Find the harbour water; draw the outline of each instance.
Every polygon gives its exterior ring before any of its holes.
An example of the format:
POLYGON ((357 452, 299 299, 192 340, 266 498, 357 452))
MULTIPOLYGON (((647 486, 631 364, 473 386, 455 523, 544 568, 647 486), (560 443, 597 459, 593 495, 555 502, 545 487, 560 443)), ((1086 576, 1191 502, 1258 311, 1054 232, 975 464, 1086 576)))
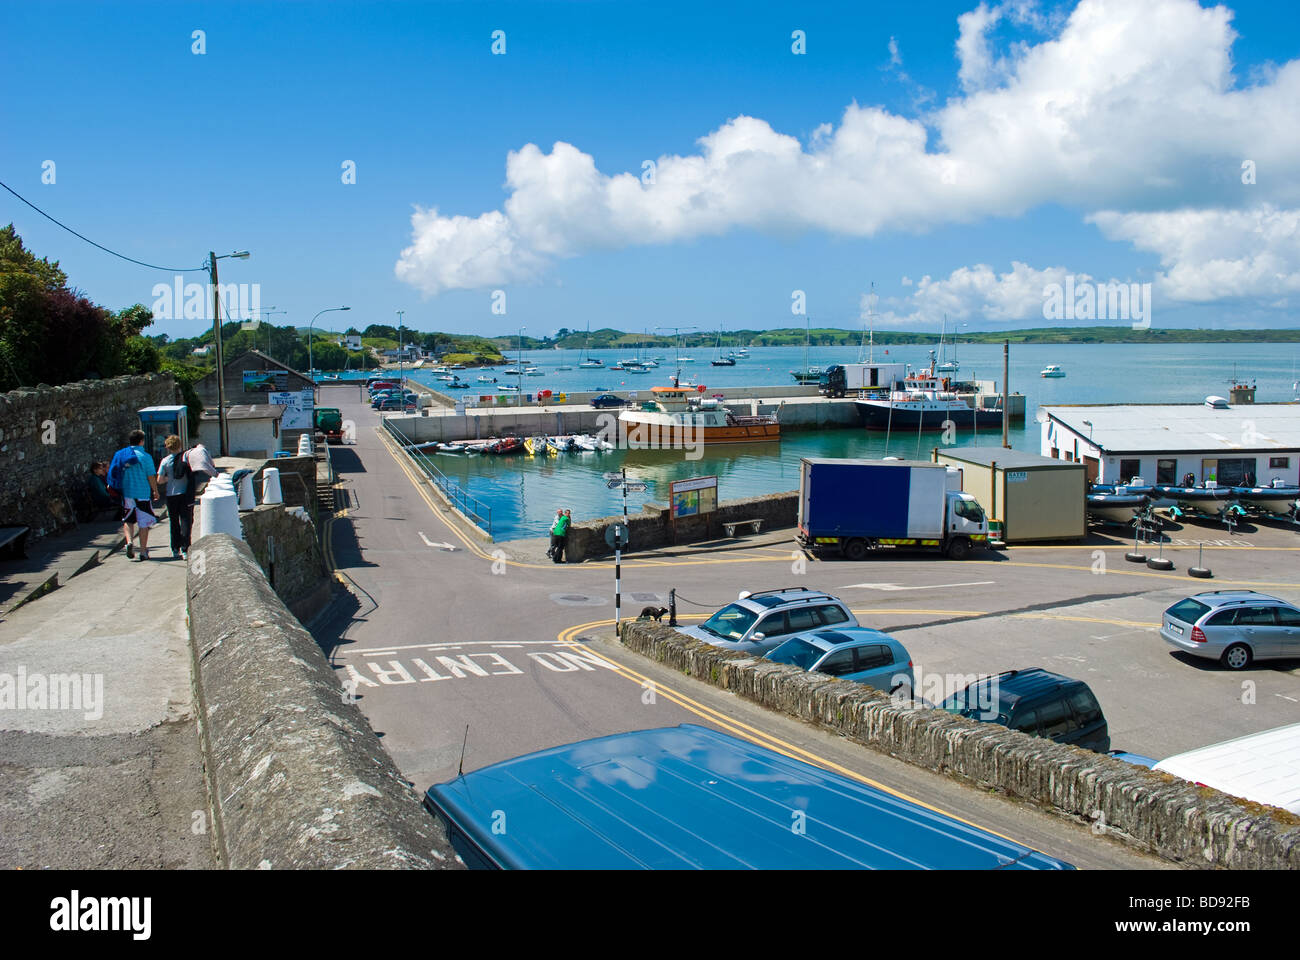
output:
MULTIPOLYGON (((647 493, 629 495, 629 509, 637 513, 645 501, 667 502, 669 481, 696 476, 718 475, 720 499, 729 499, 795 489, 801 456, 928 458, 932 448, 941 444, 941 434, 897 431, 888 436, 855 429, 812 432, 787 431, 777 444, 705 447, 702 459, 686 460, 682 451, 619 451, 532 458, 434 455, 430 462, 492 508, 494 538, 500 540, 543 535, 558 506, 571 508, 575 521, 622 512, 622 494, 608 489, 601 474, 626 467, 629 476, 650 483, 647 493)), ((1258 403, 1293 400, 1300 344, 1148 344, 1012 345, 1010 369, 1011 390, 1026 395, 1026 423, 1012 426, 1008 439, 1014 448, 1037 452, 1039 444, 1038 406, 1056 403, 1200 403, 1208 394, 1227 395, 1232 376, 1258 385, 1258 403), (1044 379, 1038 374, 1047 364, 1059 364, 1068 374, 1063 379, 1044 379)), ((671 360, 645 376, 622 371, 578 369, 578 351, 526 351, 523 360, 544 370, 542 377, 506 378, 500 368, 485 375, 522 385, 524 392, 606 389, 620 396, 666 384, 676 367, 671 349, 657 351, 671 360), (561 364, 575 369, 556 371, 561 364)), ((794 384, 789 371, 803 367, 804 348, 750 348, 750 356, 733 367, 710 367, 711 349, 683 351, 697 362, 682 365, 682 374, 724 395, 728 386, 785 386, 794 384)), ((1002 349, 1000 343, 958 346, 959 379, 1002 380, 1002 349)), ((918 346, 877 347, 875 360, 926 364, 929 347, 918 346)), ((808 359, 812 367, 859 360, 858 348, 812 348, 808 359)), ((957 444, 1000 445, 1000 431, 959 432, 957 444)), ((493 392, 475 381, 481 370, 457 372, 473 384, 467 393, 493 392)), ((592 351, 608 365, 634 351, 592 351)), ((421 368, 410 373, 411 378, 438 387, 435 374, 421 368)))

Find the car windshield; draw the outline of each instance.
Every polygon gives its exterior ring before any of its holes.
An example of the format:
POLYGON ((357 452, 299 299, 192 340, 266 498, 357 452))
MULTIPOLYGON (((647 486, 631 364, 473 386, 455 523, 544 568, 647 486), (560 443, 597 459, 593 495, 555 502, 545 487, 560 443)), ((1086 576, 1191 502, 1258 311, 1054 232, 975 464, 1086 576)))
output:
POLYGON ((733 603, 714 614, 702 626, 704 630, 725 639, 741 639, 754 623, 758 614, 744 607, 733 603))
POLYGON ((1175 604, 1166 610, 1166 615, 1183 622, 1194 624, 1211 608, 1207 605, 1191 598, 1187 598, 1175 604))
POLYGON ((770 652, 767 656, 768 660, 778 663, 795 665, 806 671, 811 669, 824 652, 811 644, 801 639, 791 639, 770 652))

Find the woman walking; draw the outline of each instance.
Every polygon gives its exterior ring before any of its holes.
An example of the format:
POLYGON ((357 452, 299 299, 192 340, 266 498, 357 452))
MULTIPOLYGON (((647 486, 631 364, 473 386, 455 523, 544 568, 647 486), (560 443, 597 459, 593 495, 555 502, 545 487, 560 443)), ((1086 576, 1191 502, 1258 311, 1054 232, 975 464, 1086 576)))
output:
POLYGON ((157 478, 165 496, 169 515, 171 551, 173 558, 187 559, 191 535, 193 499, 190 488, 191 482, 191 471, 178 435, 170 435, 163 441, 168 453, 159 466, 157 478))

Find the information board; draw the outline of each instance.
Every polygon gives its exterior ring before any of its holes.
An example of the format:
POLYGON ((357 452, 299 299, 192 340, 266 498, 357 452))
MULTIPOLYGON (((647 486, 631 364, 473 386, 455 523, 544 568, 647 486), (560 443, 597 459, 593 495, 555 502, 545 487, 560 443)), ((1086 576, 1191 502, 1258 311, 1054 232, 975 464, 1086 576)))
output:
POLYGON ((276 392, 285 391, 288 385, 288 370, 243 370, 242 374, 243 388, 245 392, 276 392))
POLYGON ((670 485, 670 501, 673 518, 707 514, 716 511, 718 500, 718 478, 713 476, 674 481, 670 485))
POLYGON ((314 428, 314 392, 311 388, 300 391, 268 392, 267 403, 286 407, 280 428, 289 430, 314 428))

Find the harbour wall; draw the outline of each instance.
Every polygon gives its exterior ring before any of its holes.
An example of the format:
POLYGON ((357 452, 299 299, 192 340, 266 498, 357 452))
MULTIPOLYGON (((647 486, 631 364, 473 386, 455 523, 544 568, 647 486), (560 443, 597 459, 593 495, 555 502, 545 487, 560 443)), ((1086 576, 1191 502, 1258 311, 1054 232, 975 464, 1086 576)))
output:
POLYGON ((331 581, 327 572, 315 525, 304 509, 275 504, 261 505, 250 511, 241 511, 240 518, 243 536, 273 590, 299 622, 309 623, 329 602, 332 596, 331 581))
POLYGON ((137 411, 147 406, 177 404, 177 390, 171 374, 150 374, 14 390, 0 396, 0 525, 28 526, 30 540, 59 531, 95 514, 89 490, 89 469, 92 461, 109 459, 126 444, 127 434, 140 426, 137 411))
POLYGON ((649 622, 628 621, 623 624, 622 641, 630 649, 702 681, 904 761, 976 786, 1029 802, 1150 853, 1191 867, 1245 869, 1300 869, 1300 817, 1093 752, 1031 736, 991 723, 983 723, 895 700, 864 685, 744 656, 693 640, 668 627, 649 622))
POLYGON ((222 866, 233 869, 461 869, 464 865, 453 851, 442 827, 421 807, 421 797, 401 775, 349 693, 340 684, 319 646, 273 591, 248 545, 222 533, 196 540, 190 553, 187 590, 195 702, 216 847, 222 866))
MULTIPOLYGON (((630 547, 626 553, 649 550, 677 543, 699 542, 725 536, 723 525, 730 522, 750 520, 763 520, 762 531, 792 527, 797 523, 798 503, 797 490, 721 502, 715 512, 708 515, 678 518, 674 535, 671 513, 667 507, 653 504, 645 505, 641 513, 629 515, 630 547)), ((605 531, 611 524, 623 522, 622 515, 576 522, 570 529, 567 552, 570 561, 577 562, 590 558, 613 555, 605 540, 605 531)))

